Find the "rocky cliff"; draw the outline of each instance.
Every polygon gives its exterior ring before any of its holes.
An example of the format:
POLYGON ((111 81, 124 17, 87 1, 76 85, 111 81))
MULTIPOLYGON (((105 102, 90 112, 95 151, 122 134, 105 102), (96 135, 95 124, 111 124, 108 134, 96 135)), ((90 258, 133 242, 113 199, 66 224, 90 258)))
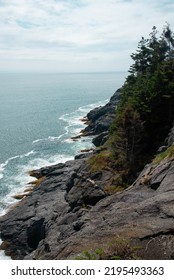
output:
POLYGON ((106 105, 99 107, 96 108, 92 110, 87 114, 88 124, 86 128, 83 131, 84 136, 88 135, 92 135, 95 136, 92 141, 95 146, 99 146, 104 144, 107 140, 108 138, 108 130, 112 122, 115 115, 117 105, 120 99, 120 89, 118 89, 113 95, 110 100, 106 105))
MULTIPOLYGON (((110 195, 106 192, 106 186, 113 175, 113 170, 108 169, 91 171, 90 163, 91 153, 77 156, 75 160, 34 171, 30 174, 36 177, 40 183, 28 197, 23 198, 21 202, 4 216, 0 218, 0 229, 3 242, 2 247, 14 259, 62 259, 89 258, 110 259, 119 258, 132 259, 136 258, 145 259, 174 259, 174 154, 173 149, 174 135, 172 130, 163 148, 163 152, 151 163, 146 166, 132 186, 123 191, 110 195)), ((85 131, 94 135, 100 133, 100 143, 106 139, 108 127, 114 115, 115 106, 119 97, 116 93, 105 107, 94 110, 88 114, 90 122, 85 131), (112 108, 112 100, 115 100, 112 108)), ((98 149, 93 153, 101 153, 98 149)))

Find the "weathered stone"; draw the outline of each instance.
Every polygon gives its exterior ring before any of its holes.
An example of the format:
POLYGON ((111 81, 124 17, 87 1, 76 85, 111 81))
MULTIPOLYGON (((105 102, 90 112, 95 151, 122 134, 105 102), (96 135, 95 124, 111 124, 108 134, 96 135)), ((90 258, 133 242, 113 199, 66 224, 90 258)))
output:
POLYGON ((26 198, 15 208, 0 219, 0 227, 2 239, 7 242, 6 252, 16 259, 62 259, 71 258, 85 249, 95 248, 104 246, 118 235, 122 235, 131 240, 137 245, 144 247, 139 253, 140 258, 155 259, 172 259, 174 240, 173 236, 174 230, 174 186, 173 181, 174 163, 172 159, 164 159, 158 164, 151 164, 146 166, 133 186, 122 192, 106 197, 101 187, 99 187, 101 181, 103 185, 108 178, 103 172, 97 172, 91 175, 88 170, 85 159, 81 159, 65 163, 62 167, 63 173, 55 169, 56 176, 48 176, 37 189, 34 190, 31 196, 26 198), (146 173, 150 176, 150 180, 148 184, 141 184, 141 180, 146 173), (159 187, 156 189, 152 186, 157 183, 159 187), (49 192, 45 189, 49 187, 49 192), (152 251, 152 247, 157 249, 152 251))
MULTIPOLYGON (((101 106, 90 111, 87 115, 89 122, 88 126, 83 130, 83 134, 86 135, 97 135, 107 131, 108 134, 108 130, 115 116, 116 107, 119 101, 120 97, 120 90, 117 90, 111 98, 109 102, 104 106, 101 106)), ((104 144, 104 143, 107 139, 106 134, 103 134, 103 139, 101 139, 102 134, 101 136, 100 134, 100 143, 104 144)), ((98 146, 100 145, 98 144, 97 144, 98 146)))
POLYGON ((109 136, 108 131, 106 131, 99 134, 99 135, 93 138, 92 143, 97 147, 98 147, 102 145, 107 141, 109 136))
POLYGON ((90 154, 93 154, 90 152, 88 153, 83 153, 76 155, 74 159, 76 160, 77 159, 82 159, 86 158, 90 156, 90 154))
POLYGON ((76 180, 76 181, 72 189, 68 192, 66 196, 66 200, 72 208, 79 206, 94 205, 100 200, 106 196, 105 194, 99 186, 92 182, 88 181, 90 179, 85 178, 85 181, 81 180, 76 180))

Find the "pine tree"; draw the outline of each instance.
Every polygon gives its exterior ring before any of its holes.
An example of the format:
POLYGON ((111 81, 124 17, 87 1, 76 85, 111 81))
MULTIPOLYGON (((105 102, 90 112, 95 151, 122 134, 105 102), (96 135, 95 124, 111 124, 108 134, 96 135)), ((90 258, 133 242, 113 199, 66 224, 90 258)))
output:
POLYGON ((140 169, 141 164, 145 164, 154 153, 165 138, 174 121, 174 35, 168 23, 163 29, 161 36, 158 35, 157 27, 153 27, 148 39, 142 37, 138 45, 136 52, 131 55, 134 62, 133 63, 129 70, 129 74, 122 89, 121 99, 116 113, 116 117, 111 128, 112 148, 117 170, 121 170, 125 169, 127 175, 140 169))
POLYGON ((143 138, 143 122, 141 121, 139 113, 133 109, 132 105, 128 105, 122 112, 118 114, 116 118, 115 125, 116 132, 112 140, 112 146, 115 152, 114 154, 115 158, 116 166, 121 170, 125 168, 130 169, 135 163, 137 154, 139 154, 141 147, 142 147, 141 142, 143 138))

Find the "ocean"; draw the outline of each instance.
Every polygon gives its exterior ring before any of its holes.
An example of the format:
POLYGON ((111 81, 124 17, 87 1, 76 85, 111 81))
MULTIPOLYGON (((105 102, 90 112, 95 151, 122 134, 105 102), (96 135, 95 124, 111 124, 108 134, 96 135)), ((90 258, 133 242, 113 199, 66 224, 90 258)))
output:
MULTIPOLYGON (((28 183, 35 179, 30 177, 27 173, 31 170, 69 160, 74 158, 76 154, 80 153, 80 150, 93 147, 90 137, 81 138, 77 141, 73 141, 70 137, 78 135, 85 125, 81 120, 91 109, 105 104, 116 90, 122 85, 126 76, 126 72, 110 73, 55 74, 5 73, 0 73, 0 215, 3 215, 11 205, 15 203, 14 195, 21 193, 25 190, 28 183)), ((5 259, 1 252, 0 258, 5 259)))

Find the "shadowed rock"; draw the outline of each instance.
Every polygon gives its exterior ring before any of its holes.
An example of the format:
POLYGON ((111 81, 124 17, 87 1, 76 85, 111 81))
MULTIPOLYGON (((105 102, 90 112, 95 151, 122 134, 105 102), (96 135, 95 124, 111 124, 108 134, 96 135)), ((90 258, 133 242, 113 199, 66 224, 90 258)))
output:
POLYGON ((94 145, 99 146, 104 144, 108 138, 108 130, 115 116, 116 107, 119 101, 120 97, 120 89, 114 93, 114 94, 106 105, 102 106, 99 107, 92 110, 87 114, 88 122, 88 126, 83 130, 83 134, 86 135, 98 135, 96 139, 95 137, 93 140, 94 145))
MULTIPOLYGON (((145 259, 172 259, 174 240, 174 173, 174 163, 173 159, 166 158, 158 164, 150 164, 146 166, 134 184, 126 190, 107 197, 103 190, 105 182, 101 172, 91 175, 86 159, 79 159, 74 161, 70 161, 62 165, 54 166, 54 170, 48 167, 44 173, 47 173, 46 177, 39 187, 33 191, 30 197, 24 198, 19 205, 0 219, 1 238, 9 243, 5 251, 15 259, 63 259, 72 258, 77 254, 85 249, 101 247, 117 235, 122 235, 129 239, 136 244, 143 246, 138 255, 145 259), (148 176, 148 181, 143 179, 148 176)), ((43 175, 43 168, 39 171, 43 175)))

